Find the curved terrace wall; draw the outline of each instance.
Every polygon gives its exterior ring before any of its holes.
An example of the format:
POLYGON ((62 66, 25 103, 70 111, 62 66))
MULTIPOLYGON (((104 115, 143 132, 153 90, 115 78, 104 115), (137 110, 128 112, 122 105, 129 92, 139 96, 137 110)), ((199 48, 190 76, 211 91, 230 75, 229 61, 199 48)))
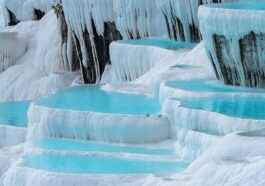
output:
POLYGON ((76 86, 44 99, 39 100, 31 104, 28 113, 29 124, 28 131, 28 139, 48 138, 51 137, 101 141, 127 143, 142 143, 163 141, 169 138, 169 124, 167 118, 161 115, 160 105, 157 99, 149 97, 132 94, 124 94, 116 92, 103 91, 102 87, 94 86, 76 86), (78 103, 76 99, 72 99, 72 97, 78 98, 78 103))
POLYGON ((152 115, 148 116, 142 115, 108 114, 107 113, 91 112, 77 111, 71 110, 55 109, 32 104, 29 110, 29 120, 28 139, 39 139, 51 137, 60 138, 65 138, 85 140, 105 141, 109 142, 128 143, 139 143, 158 142, 169 138, 169 125, 168 120, 164 117, 152 115), (158 134, 157 131, 161 131, 158 134))
MULTIPOLYGON (((188 161, 192 161, 199 157, 200 155, 212 146, 218 144, 222 137, 231 133, 243 131, 247 131, 264 130, 265 126, 265 120, 243 118, 239 116, 231 116, 213 111, 211 111, 200 109, 189 108, 182 105, 182 100, 175 99, 171 98, 164 101, 163 106, 163 113, 168 119, 170 123, 170 134, 171 138, 176 139, 178 144, 176 147, 178 154, 183 159, 188 161)), ((219 99, 223 99, 220 96, 219 99)), ((196 98, 193 100, 196 101, 196 98)))

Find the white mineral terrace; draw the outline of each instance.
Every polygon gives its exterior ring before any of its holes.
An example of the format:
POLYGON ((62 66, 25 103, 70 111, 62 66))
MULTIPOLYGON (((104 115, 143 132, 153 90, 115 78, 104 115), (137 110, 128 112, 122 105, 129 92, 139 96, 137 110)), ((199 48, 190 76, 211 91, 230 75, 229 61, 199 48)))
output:
MULTIPOLYGON (((253 3, 246 1, 247 2, 232 3, 228 3, 216 5, 210 5, 200 6, 198 16, 200 24, 200 29, 206 48, 210 53, 217 72, 220 77, 221 81, 225 82, 225 73, 222 69, 223 65, 231 70, 235 69, 238 77, 226 77, 226 78, 231 79, 232 83, 243 86, 249 86, 258 80, 257 85, 251 85, 254 86, 263 86, 263 81, 258 78, 263 73, 263 69, 262 65, 264 60, 263 46, 264 48, 263 38, 259 39, 256 41, 248 41, 248 45, 251 46, 251 42, 255 42, 257 46, 253 54, 253 58, 258 58, 257 62, 251 60, 251 62, 247 61, 242 64, 242 46, 240 46, 240 40, 251 33, 264 35, 265 26, 265 22, 264 18, 265 14, 264 10, 265 4, 261 0, 253 3), (220 36, 224 38, 229 48, 228 53, 222 53, 224 60, 220 63, 220 57, 217 53, 218 44, 223 43, 216 43, 214 36, 220 36), (254 75, 250 75, 253 77, 247 77, 248 71, 251 71, 254 75)), ((247 47, 243 48, 245 53, 247 53, 249 49, 247 47)))
POLYGON ((1 42, 0 49, 0 72, 4 71, 6 69, 11 66, 15 64, 16 60, 24 53, 25 53, 27 47, 26 45, 26 41, 20 38, 18 38, 17 33, 18 32, 0 32, 0 44, 1 42))
POLYGON ((110 47, 110 54, 113 70, 114 75, 113 80, 118 81, 133 81, 144 75, 147 72, 157 66, 162 65, 166 58, 171 55, 174 55, 178 57, 182 55, 184 51, 189 51, 196 44, 176 42, 164 39, 155 38, 153 39, 148 39, 136 41, 123 41, 113 42, 110 47), (161 43, 159 47, 158 43, 161 43))
POLYGON ((179 81, 181 80, 173 81, 166 81, 162 83, 161 83, 159 91, 159 98, 161 103, 170 98, 188 98, 211 97, 218 97, 216 96, 225 97, 231 97, 231 98, 239 96, 243 97, 254 96, 265 96, 265 93, 263 89, 255 89, 233 86, 226 86, 222 85, 219 81, 213 80, 205 80, 202 79, 198 80, 191 80, 179 81))
POLYGON ((145 143, 158 142, 169 138, 169 124, 167 118, 156 115, 145 116, 147 115, 135 115, 115 114, 111 114, 96 112, 86 112, 71 110, 55 109, 32 104, 29 110, 29 123, 28 140, 51 137, 60 137, 74 139, 91 140, 121 143, 145 143), (161 131, 158 134, 157 131, 161 131))
POLYGON ((15 145, 20 144, 26 142, 27 134, 27 129, 25 128, 15 127, 11 126, 3 125, 0 124, 0 148, 2 147, 15 145))
MULTIPOLYGON (((97 34, 104 35, 104 22, 113 22, 124 38, 140 38, 140 40, 120 41, 113 42, 110 47, 111 63, 106 67, 102 82, 107 84, 93 85, 84 85, 82 81, 82 69, 70 74, 64 66, 62 59, 63 55, 59 25, 56 15, 51 9, 52 0, 0 0, 0 10, 5 9, 5 19, 0 11, 0 186, 107 186, 213 186, 217 185, 234 186, 265 186, 265 89, 223 85, 216 77, 210 60, 207 56, 207 52, 216 53, 212 35, 224 35, 231 44, 230 52, 233 59, 240 59, 238 41, 252 31, 256 34, 265 33, 265 4, 260 0, 243 0, 243 4, 218 3, 238 0, 218 0, 217 4, 199 7, 199 18, 197 14, 199 3, 210 4, 214 0, 62 0, 66 21, 70 29, 68 34, 75 34, 80 43, 80 51, 84 59, 88 56, 85 29, 89 34, 94 53, 96 45, 91 27, 94 23, 97 34), (200 27, 204 41, 196 44, 157 39, 184 35, 187 41, 191 40, 193 31, 191 26, 200 27), (9 22, 6 7, 21 21, 18 25, 2 28, 2 20, 9 22), (35 9, 46 13, 40 21, 32 21, 35 9), (179 32, 181 28, 176 18, 183 22, 183 33, 179 32), (168 16, 169 32, 167 32, 166 21, 163 16, 168 16), (252 2, 256 2, 251 6, 245 6, 252 2)), ((259 61, 265 58, 262 54, 259 61)), ((72 54, 70 49, 67 55, 72 54)))

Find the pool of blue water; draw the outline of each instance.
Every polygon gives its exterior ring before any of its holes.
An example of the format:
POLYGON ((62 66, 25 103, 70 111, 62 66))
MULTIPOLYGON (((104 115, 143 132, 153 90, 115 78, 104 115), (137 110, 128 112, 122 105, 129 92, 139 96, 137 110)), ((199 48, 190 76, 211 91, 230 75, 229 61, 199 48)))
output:
POLYGON ((191 80, 189 81, 170 81, 165 83, 166 86, 174 88, 181 89, 189 91, 204 92, 212 92, 223 93, 221 92, 227 93, 231 92, 231 93, 235 92, 250 93, 265 93, 265 89, 247 88, 235 86, 232 86, 224 85, 216 81, 211 81, 195 80, 191 80))
POLYGON ((216 4, 206 5, 208 6, 216 8, 234 9, 247 10, 265 10, 265 2, 254 2, 248 1, 250 2, 242 2, 230 3, 226 3, 216 4))
POLYGON ((107 144, 100 143, 75 140, 61 139, 42 139, 35 142, 34 143, 35 146, 41 148, 49 150, 53 150, 74 151, 83 151, 104 152, 125 153, 139 154, 156 155, 174 155, 176 151, 164 149, 153 149, 141 147, 126 146, 107 144))
POLYGON ((265 120, 265 98, 259 97, 235 97, 231 98, 227 97, 211 97, 209 98, 196 98, 190 99, 186 98, 182 99, 182 98, 178 99, 181 101, 181 106, 186 108, 203 110, 208 111, 219 113, 230 116, 239 118, 252 119, 261 120, 265 120))
POLYGON ((147 114, 159 114, 161 111, 161 107, 158 100, 156 98, 148 97, 143 95, 127 94, 105 91, 101 89, 101 86, 91 85, 84 85, 82 86, 78 86, 71 88, 69 88, 61 92, 44 99, 38 100, 36 103, 40 105, 53 108, 64 109, 104 113, 119 114, 144 115, 147 114))
POLYGON ((11 102, 1 103, 0 106, 0 125, 8 125, 18 127, 27 127, 28 120, 27 116, 27 112, 30 104, 32 102, 28 101, 22 101, 18 102, 11 102))
POLYGON ((152 38, 153 39, 149 39, 131 40, 125 40, 119 41, 119 42, 127 44, 136 45, 150 46, 154 46, 170 50, 175 50, 183 48, 193 48, 197 45, 195 43, 177 42, 173 40, 166 39, 152 38))
POLYGON ((32 168, 39 169, 51 172, 64 173, 89 174, 145 174, 161 174, 174 173, 182 171, 187 168, 187 164, 182 162, 170 161, 149 161, 129 159, 118 158, 110 157, 92 156, 70 155, 61 155, 43 154, 41 155, 31 155, 24 157, 24 161, 26 165, 32 168))

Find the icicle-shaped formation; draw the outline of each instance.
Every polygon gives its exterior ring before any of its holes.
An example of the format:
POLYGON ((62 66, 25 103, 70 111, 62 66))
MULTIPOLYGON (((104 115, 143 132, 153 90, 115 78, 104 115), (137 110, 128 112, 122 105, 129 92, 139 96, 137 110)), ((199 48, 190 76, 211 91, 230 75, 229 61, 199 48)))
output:
POLYGON ((17 33, 15 32, 0 32, 0 44, 1 42, 0 49, 0 72, 4 71, 6 69, 14 64, 17 58, 21 56, 26 50, 26 42, 21 39, 17 38, 17 33))
POLYGON ((81 68, 83 73, 85 82, 90 83, 99 82, 101 74, 103 73, 105 65, 110 61, 109 56, 109 45, 112 41, 124 38, 132 39, 141 38, 152 36, 166 35, 166 25, 161 11, 157 8, 156 3, 152 0, 144 0, 146 1, 138 0, 131 1, 117 0, 80 0, 76 1, 70 0, 63 0, 62 3, 66 21, 68 25, 75 35, 76 41, 80 47, 81 55, 79 57, 82 62, 81 68))
POLYGON ((166 35, 166 26, 162 12, 159 7, 156 6, 156 2, 153 0, 132 0, 128 1, 120 0, 113 0, 114 2, 115 22, 119 31, 120 31, 123 37, 127 39, 132 38, 143 38, 153 36, 157 36, 166 35))
POLYGON ((260 10, 265 10, 265 3, 257 2, 259 4, 242 2, 242 3, 230 3, 222 5, 206 6, 202 6, 199 10, 200 29, 203 37, 206 48, 213 63, 217 76, 226 84, 255 87, 265 87, 265 68, 264 64, 265 58, 264 42, 265 38, 265 19, 264 21, 265 12, 260 10))
POLYGON ((147 47, 143 46, 126 44, 118 42, 114 42, 110 47, 110 51, 113 69, 114 71, 115 79, 119 81, 131 81, 135 80, 141 76, 152 68, 159 63, 161 59, 165 56, 169 54, 169 51, 161 49, 162 48, 152 47, 147 47))
POLYGON ((197 10, 200 2, 197 0, 184 0, 186 1, 180 0, 157 0, 157 4, 162 7, 161 8, 165 17, 168 29, 168 33, 170 37, 176 39, 176 40, 187 41, 196 41, 200 40, 199 31, 198 32, 197 10))
MULTIPOLYGON (((190 0, 186 1, 180 0, 122 0, 62 0, 62 4, 66 21, 74 35, 77 47, 79 51, 79 58, 81 62, 81 68, 83 73, 84 79, 86 83, 92 83, 99 82, 101 74, 103 73, 105 65, 109 62, 109 46, 110 42, 120 39, 135 39, 158 36, 170 37, 177 40, 194 42, 200 40, 200 37, 198 27, 197 12, 198 6, 202 3, 216 3, 222 1, 207 0, 203 1, 195 0, 190 0)), ((236 0, 222 0, 225 1, 238 1, 236 0)))
POLYGON ((74 32, 75 36, 76 45, 80 48, 80 54, 79 58, 83 64, 81 66, 84 77, 84 81, 87 83, 95 83, 100 81, 100 77, 103 72, 105 65, 109 60, 108 47, 111 41, 116 40, 122 38, 118 32, 114 23, 113 4, 113 0, 96 0, 86 1, 80 0, 76 1, 68 0, 63 0, 62 4, 64 11, 66 21, 71 30, 74 32))
POLYGON ((166 23, 169 37, 176 40, 183 41, 193 42, 197 42, 201 40, 199 32, 199 25, 197 17, 198 9, 198 7, 202 4, 219 3, 224 2, 228 2, 237 1, 239 0, 201 0, 203 1, 195 0, 156 0, 157 7, 159 7, 159 10, 162 11, 165 18, 166 23))

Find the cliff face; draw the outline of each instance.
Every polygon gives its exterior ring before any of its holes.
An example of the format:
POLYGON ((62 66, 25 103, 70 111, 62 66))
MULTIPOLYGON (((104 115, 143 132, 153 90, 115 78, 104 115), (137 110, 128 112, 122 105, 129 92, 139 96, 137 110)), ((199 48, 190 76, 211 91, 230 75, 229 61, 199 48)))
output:
POLYGON ((110 63, 109 46, 112 41, 123 39, 120 33, 117 29, 115 23, 111 22, 104 22, 104 30, 103 35, 99 34, 96 29, 93 17, 91 21, 92 25, 91 32, 85 29, 81 36, 74 35, 75 46, 77 47, 78 60, 80 61, 79 66, 81 68, 84 82, 89 84, 94 83, 99 83, 101 75, 103 74, 106 63, 110 63))
POLYGON ((256 8, 265 6, 264 2, 258 5, 260 6, 254 6, 250 4, 243 3, 241 4, 229 4, 219 7, 220 6, 201 7, 199 12, 200 28, 206 48, 218 78, 226 84, 251 87, 265 87, 265 71, 264 67, 265 55, 265 38, 264 29, 265 31, 264 11, 256 11, 256 8))
POLYGON ((71 34, 74 39, 77 50, 80 67, 82 71, 85 83, 98 83, 103 72, 106 64, 110 63, 109 56, 109 44, 113 41, 123 39, 136 39, 157 36, 163 36, 180 41, 193 42, 199 42, 201 38, 198 27, 199 27, 197 16, 197 12, 199 5, 203 4, 224 2, 237 0, 225 0, 221 1, 209 0, 189 0, 185 1, 181 0, 133 0, 129 1, 117 0, 80 0, 76 1, 72 0, 62 0, 62 6, 65 16, 65 20, 69 30, 71 30, 71 34))
POLYGON ((215 35, 213 36, 216 49, 216 54, 218 61, 215 61, 219 64, 220 72, 219 77, 221 76, 225 84, 253 87, 261 87, 265 86, 265 70, 263 67, 265 51, 264 52, 265 42, 265 34, 263 33, 257 34, 251 31, 250 33, 238 40, 238 44, 240 56, 236 62, 235 58, 233 56, 234 54, 232 50, 232 43, 230 39, 228 39, 223 35, 215 35))
POLYGON ((62 43, 62 56, 64 64, 66 70, 74 71, 80 69, 82 73, 84 82, 89 84, 94 83, 99 83, 101 75, 104 71, 106 63, 110 63, 109 46, 112 41, 123 39, 120 33, 117 29, 115 23, 111 22, 104 22, 104 29, 103 34, 98 34, 96 29, 95 22, 93 18, 91 18, 91 30, 84 29, 81 35, 77 34, 67 27, 63 13, 59 17, 60 23, 62 43))
POLYGON ((14 0, 5 0, 4 5, 7 11, 6 15, 9 25, 17 24, 20 21, 31 19, 40 19, 45 13, 51 9, 52 5, 56 12, 56 8, 62 9, 57 14, 61 30, 62 54, 63 63, 65 70, 72 71, 81 69, 83 76, 84 83, 99 83, 106 64, 110 63, 109 50, 109 44, 113 41, 123 39, 136 39, 149 37, 162 36, 170 38, 178 41, 193 42, 199 42, 201 39, 199 28, 199 24, 197 16, 198 8, 201 4, 217 3, 239 0, 145 0, 131 0, 127 1, 121 0, 58 0, 58 7, 55 7, 51 0, 27 0, 23 2, 18 2, 14 0))

